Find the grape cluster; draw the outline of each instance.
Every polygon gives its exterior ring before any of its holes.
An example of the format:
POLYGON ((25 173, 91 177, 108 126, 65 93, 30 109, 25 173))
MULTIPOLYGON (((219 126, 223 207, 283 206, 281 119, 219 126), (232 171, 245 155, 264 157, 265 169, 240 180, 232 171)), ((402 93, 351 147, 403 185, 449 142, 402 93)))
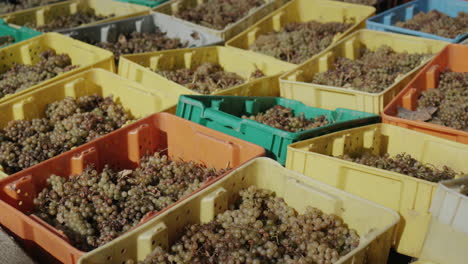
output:
POLYGON ((91 96, 85 96, 75 99, 68 97, 63 100, 55 102, 47 106, 45 110, 45 118, 40 118, 29 120, 16 120, 10 121, 4 129, 0 129, 0 165, 6 173, 11 174, 32 166, 57 155, 112 131, 121 127, 132 119, 122 106, 117 104, 113 101, 111 96, 105 98, 95 95, 91 96))
POLYGON ((468 196, 468 185, 462 185, 460 189, 460 193, 463 195, 468 196))
POLYGON ((400 21, 395 24, 397 26, 410 29, 432 34, 448 38, 456 38, 458 35, 463 34, 468 32, 468 12, 460 12, 457 17, 451 17, 447 15, 436 10, 432 10, 427 13, 421 12, 415 15, 413 18, 406 21, 400 21))
POLYGON ((378 4, 378 0, 336 0, 338 1, 351 3, 358 4, 362 4, 372 6, 376 6, 378 4))
POLYGON ((64 0, 17 0, 13 1, 4 1, 0 2, 0 14, 18 11, 25 9, 32 8, 48 4, 66 1, 64 0))
POLYGON ((163 71, 155 71, 168 79, 184 86, 201 94, 211 94, 218 90, 225 89, 242 84, 246 81, 243 78, 237 74, 232 72, 225 72, 220 65, 212 63, 203 63, 194 69, 195 70, 185 68, 172 71, 171 70, 163 71))
POLYGON ((24 26, 32 28, 42 32, 50 32, 56 30, 71 28, 80 26, 81 25, 91 23, 113 17, 116 15, 112 14, 107 16, 103 15, 97 15, 93 9, 90 9, 85 11, 78 11, 75 13, 67 15, 63 15, 57 16, 53 18, 44 25, 37 26, 35 22, 27 22, 24 26))
POLYGON ((431 116, 433 117, 428 122, 461 130, 468 131, 468 73, 462 73, 449 71, 447 70, 440 74, 438 89, 430 89, 422 92, 421 96, 418 100, 418 108, 434 107, 438 110, 431 116))
POLYGON ((208 0, 194 7, 181 8, 175 15, 175 16, 188 21, 210 28, 221 30, 243 18, 248 15, 251 10, 265 4, 264 0, 208 0))
POLYGON ((71 58, 66 54, 58 54, 53 50, 46 50, 40 54, 39 60, 35 65, 15 64, 7 71, 0 75, 0 99, 6 95, 21 91, 48 79, 52 78, 64 72, 69 71, 77 67, 72 65, 71 58))
POLYGON ((359 59, 353 60, 343 57, 336 58, 333 68, 325 72, 316 73, 311 82, 317 84, 341 87, 372 93, 378 93, 383 91, 393 84, 397 78, 409 72, 421 64, 429 56, 426 54, 410 54, 406 52, 398 53, 393 50, 388 46, 384 45, 373 51, 365 48, 360 51, 361 55, 359 59))
POLYGON ((117 63, 121 55, 139 53, 172 49, 185 48, 188 44, 183 42, 178 38, 170 38, 166 36, 166 33, 161 31, 157 27, 156 32, 152 33, 145 33, 133 32, 127 35, 120 34, 116 42, 108 42, 90 43, 92 44, 110 51, 114 54, 117 63))
POLYGON ((452 179, 459 174, 451 168, 446 165, 439 169, 430 164, 425 164, 411 157, 411 155, 404 153, 398 154, 393 157, 387 153, 382 156, 368 153, 364 153, 362 154, 353 154, 349 155, 347 154, 337 157, 345 160, 355 162, 361 164, 395 172, 432 182, 438 182, 444 180, 452 179))
MULTIPOLYGON (((207 223, 188 225, 179 239, 167 251, 158 246, 144 261, 138 262, 142 264, 193 263, 231 263, 235 264, 246 263, 253 264, 257 263, 314 264, 330 264, 334 263, 359 245, 360 238, 355 230, 349 228, 338 216, 325 214, 317 208, 307 207, 303 214, 299 214, 291 207, 287 205, 283 198, 275 197, 274 192, 251 186, 239 192, 239 200, 226 211, 217 215, 215 219, 207 223)), ((125 264, 134 264, 134 260, 129 260, 125 264)))
POLYGON ((253 120, 267 125, 276 128, 286 131, 291 132, 298 132, 307 130, 327 125, 330 123, 324 115, 320 115, 310 119, 306 118, 302 112, 297 115, 296 116, 291 108, 280 105, 276 105, 263 112, 258 113, 255 115, 247 116, 245 115, 241 118, 253 120))
POLYGON ((305 23, 295 22, 287 24, 280 32, 272 32, 260 35, 250 47, 250 49, 282 60, 296 64, 300 64, 326 48, 332 43, 334 36, 345 31, 351 27, 354 23, 340 23, 336 22, 322 23, 315 21, 310 21, 305 23))
POLYGON ((101 172, 96 171, 93 167, 89 167, 80 174, 69 178, 53 175, 47 180, 48 186, 42 190, 34 200, 35 208, 35 214, 66 234, 72 244, 82 250, 89 251, 110 241, 139 224, 142 219, 148 214, 162 210, 182 198, 192 193, 201 187, 203 183, 217 177, 225 172, 225 170, 216 170, 193 162, 171 161, 167 156, 157 153, 143 157, 140 166, 133 170, 114 170, 106 165, 101 172))

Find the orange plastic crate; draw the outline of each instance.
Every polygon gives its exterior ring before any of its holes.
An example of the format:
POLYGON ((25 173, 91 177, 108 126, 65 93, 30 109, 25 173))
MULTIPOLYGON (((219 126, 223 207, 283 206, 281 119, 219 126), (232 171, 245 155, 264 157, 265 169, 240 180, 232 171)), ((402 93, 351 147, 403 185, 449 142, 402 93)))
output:
POLYGON ((385 108, 382 114, 383 122, 407 128, 413 130, 463 143, 468 144, 468 132, 426 122, 420 121, 409 120, 397 117, 398 107, 402 107, 411 110, 415 110, 418 106, 418 99, 423 91, 430 89, 436 89, 439 79, 440 72, 446 69, 456 72, 468 72, 468 46, 457 44, 450 44, 445 48, 430 62, 423 68, 420 72, 385 108))
MULTIPOLYGON (((107 164, 116 169, 133 169, 137 167, 142 156, 149 152, 161 151, 174 159, 191 160, 219 169, 228 167, 235 168, 256 157, 264 156, 265 152, 261 147, 202 126, 167 113, 158 113, 147 117, 93 141, 32 167, 15 174, 0 181, 0 223, 20 238, 33 243, 33 248, 38 246, 63 263, 70 264, 77 263, 78 259, 85 253, 72 246, 62 232, 54 228, 30 213, 34 209, 33 200, 42 189, 47 185, 46 180, 53 174, 69 177, 81 173, 90 164, 94 164, 97 170, 101 170, 107 164)), ((142 223, 147 221, 193 194, 191 194, 165 209, 145 218, 142 223)), ((205 183, 200 190, 222 177, 205 183)))

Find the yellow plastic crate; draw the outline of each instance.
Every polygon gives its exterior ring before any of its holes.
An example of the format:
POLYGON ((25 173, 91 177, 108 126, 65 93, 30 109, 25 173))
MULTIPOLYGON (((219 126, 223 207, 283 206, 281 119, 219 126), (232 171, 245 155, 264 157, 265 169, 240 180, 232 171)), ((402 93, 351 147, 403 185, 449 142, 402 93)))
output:
POLYGON ((4 48, 0 50, 0 72, 4 72, 11 68, 14 64, 33 64, 39 61, 40 53, 48 49, 52 49, 59 53, 65 53, 69 55, 73 64, 79 67, 42 82, 22 91, 12 94, 8 94, 0 99, 0 103, 4 101, 21 95, 42 86, 90 68, 102 68, 114 72, 115 68, 113 54, 108 51, 70 38, 57 33, 47 33, 37 37, 20 42, 4 48))
MULTIPOLYGON (((97 15, 109 15, 113 14, 116 16, 113 17, 82 25, 80 26, 91 25, 113 21, 114 21, 136 16, 140 16, 150 14, 151 9, 148 7, 110 0, 72 0, 38 7, 6 14, 0 16, 3 19, 8 23, 22 26, 26 23, 34 23, 38 26, 46 24, 53 18, 75 13, 78 11, 93 9, 97 15)), ((60 30, 56 30, 55 31, 60 32, 60 30)))
POLYGON ((204 223, 212 220, 218 214, 226 210, 229 204, 233 203, 239 190, 254 185, 260 188, 271 190, 279 197, 283 197, 287 203, 300 213, 304 212, 307 206, 312 206, 318 208, 326 213, 340 216, 349 227, 355 229, 361 237, 360 245, 348 254, 342 257, 336 264, 385 263, 388 257, 393 231, 399 220, 398 214, 392 210, 380 206, 371 202, 286 169, 276 162, 267 158, 258 158, 247 163, 203 190, 134 230, 123 235, 109 243, 87 254, 80 259, 80 264, 123 263, 128 259, 137 260, 143 260, 157 245, 168 246, 179 236, 184 227, 189 224, 204 223))
POLYGON ((346 3, 334 1, 318 0, 294 0, 272 13, 226 43, 227 46, 248 50, 252 46, 259 36, 268 33, 275 31, 280 31, 286 24, 294 22, 307 22, 313 20, 324 23, 333 22, 349 22, 349 19, 354 19, 356 24, 341 34, 335 35, 333 43, 348 35, 356 30, 365 28, 365 23, 366 19, 374 15, 376 11, 374 7, 346 3))
POLYGON ((172 104, 177 104, 179 96, 185 94, 199 94, 156 73, 152 70, 171 70, 185 68, 195 67, 205 62, 217 63, 223 67, 225 71, 234 72, 247 80, 253 72, 257 69, 261 70, 266 76, 227 89, 216 91, 214 95, 258 96, 279 96, 279 86, 278 77, 282 72, 293 69, 293 65, 288 63, 282 62, 266 56, 254 54, 237 49, 217 46, 209 47, 171 50, 131 55, 124 55, 120 57, 118 72, 120 76, 140 83, 149 89, 157 89, 165 94, 166 98, 170 98, 172 104))
MULTIPOLYGON (((6 101, 0 104, 0 127, 5 127, 9 121, 16 120, 30 120, 34 118, 40 118, 44 117, 44 112, 47 105, 53 102, 64 99, 67 96, 75 98, 87 95, 97 94, 104 97, 113 95, 113 99, 124 107, 135 118, 141 118, 157 112, 163 111, 172 106, 167 104, 166 100, 156 91, 149 91, 137 83, 122 78, 114 73, 101 69, 91 69, 39 88, 6 101)), ((8 176, 0 169, 0 179, 8 176)))
POLYGON ((348 153, 366 150, 378 154, 388 153, 393 155, 405 152, 421 162, 433 164, 438 167, 445 165, 451 167, 457 171, 468 172, 468 145, 451 141, 395 126, 384 124, 377 124, 342 131, 288 145, 286 167, 336 187, 370 200, 397 211, 401 214, 402 220, 395 238, 395 244, 397 252, 414 257, 419 257, 431 217, 430 210, 431 203, 437 184, 398 173, 358 164, 353 162, 343 160, 335 157, 348 153))
MULTIPOLYGON (((199 25, 195 23, 177 18, 178 19, 195 27, 201 30, 212 34, 218 36, 224 40, 229 40, 273 11, 278 8, 289 0, 265 0, 265 4, 259 7, 252 10, 248 15, 236 22, 229 25, 222 30, 218 30, 199 25)), ((172 0, 168 2, 153 8, 154 11, 174 16, 180 9, 187 7, 194 7, 198 5, 207 1, 208 0, 172 0)))
POLYGON ((286 98, 298 100, 310 106, 328 109, 333 109, 340 107, 372 113, 380 114, 385 106, 393 99, 416 74, 420 68, 432 58, 426 59, 421 65, 410 72, 397 79, 393 84, 380 93, 370 93, 344 88, 309 83, 317 72, 324 72, 333 67, 334 60, 338 57, 345 57, 350 59, 354 59, 358 56, 357 51, 364 47, 375 51, 379 46, 387 45, 397 52, 420 53, 438 53, 449 43, 441 41, 390 33, 368 30, 360 30, 343 39, 301 65, 292 71, 287 73, 280 77, 280 82, 281 96, 286 98))

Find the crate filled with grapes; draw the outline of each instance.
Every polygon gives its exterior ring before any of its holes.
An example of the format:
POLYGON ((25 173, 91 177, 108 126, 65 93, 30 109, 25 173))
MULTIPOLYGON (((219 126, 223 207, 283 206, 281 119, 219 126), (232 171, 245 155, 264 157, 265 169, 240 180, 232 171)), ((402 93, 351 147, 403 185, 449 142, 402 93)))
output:
POLYGON ((186 263, 285 263, 364 263, 364 259, 372 263, 385 263, 387 259, 393 232, 399 218, 396 212, 288 170, 272 160, 265 158, 258 158, 242 166, 217 182, 135 230, 85 256, 80 260, 80 264, 101 263, 119 263, 132 264, 181 262, 186 263), (366 221, 360 220, 362 216, 366 216, 366 221))
MULTIPOLYGON (((63 263, 76 263, 81 256, 88 252, 105 245, 116 238, 158 215, 191 195, 215 182, 230 169, 234 169, 253 158, 264 155, 264 149, 255 145, 204 127, 167 113, 158 113, 136 121, 116 131, 27 169, 21 171, 0 181, 0 223, 18 237, 33 244, 32 249, 39 247, 63 263)), ((40 252, 34 250, 30 253, 40 252)), ((87 100, 83 103, 91 103, 87 100)))
POLYGON ((3 19, 8 23, 31 28, 41 32, 60 32, 67 29, 119 20, 131 17, 145 15, 149 14, 151 10, 147 7, 138 5, 129 4, 111 0, 74 0, 55 3, 45 6, 39 6, 34 8, 7 14, 0 16, 3 19))
POLYGON ((456 43, 468 38, 468 2, 461 0, 448 0, 444 1, 434 0, 416 0, 398 6, 377 15, 367 20, 367 29, 391 32, 410 35, 456 43))
POLYGON ((165 104, 164 96, 155 92, 150 92, 136 83, 124 79, 113 73, 100 69, 92 69, 44 86, 0 104, 0 166, 0 179, 28 168, 115 130, 136 120, 156 112, 162 111, 173 106, 165 104))
POLYGON ((427 65, 418 74, 395 98, 383 111, 383 122, 405 127, 411 129, 463 143, 468 144, 468 64, 465 58, 468 54, 468 46, 457 44, 450 44, 427 65))
POLYGON ((288 0, 239 0, 235 1, 227 0, 172 0, 164 4, 158 6, 153 9, 154 11, 173 16, 179 20, 194 26, 204 31, 218 36, 225 40, 229 40, 249 27, 273 11, 288 0))
POLYGON ((102 68, 109 70, 114 71, 113 56, 111 52, 72 39, 56 33, 49 33, 0 49, 0 102, 20 95, 26 92, 93 67, 102 68))
POLYGON ((223 43, 221 38, 199 30, 177 20, 170 16, 160 13, 154 13, 150 15, 132 18, 95 25, 88 26, 62 31, 61 33, 76 39, 110 51, 114 53, 115 60, 117 66, 121 55, 149 52, 172 49, 189 48, 214 45, 223 43))
POLYGON ((173 105, 177 104, 180 95, 186 94, 203 95, 211 94, 216 95, 261 96, 279 96, 278 76, 288 70, 293 69, 293 65, 267 57, 228 47, 215 46, 208 47, 172 50, 121 56, 118 69, 119 74, 125 78, 139 82, 149 89, 157 89, 172 97, 173 105))
POLYGON ((392 125, 384 124, 376 124, 329 134, 289 145, 287 156, 286 167, 349 192, 391 208, 399 212, 403 220, 396 234, 394 246, 399 253, 414 257, 419 257, 431 218, 430 206, 438 182, 446 180, 459 178, 468 172, 468 166, 466 159, 468 152, 468 145, 455 142, 392 125), (325 176, 317 173, 321 171, 330 172, 325 176))
POLYGON ((6 47, 6 46, 26 40, 36 36, 40 35, 41 33, 31 29, 25 27, 21 27, 7 24, 6 22, 0 19, 0 48, 6 47))
POLYGON ((375 9, 367 6, 330 1, 318 0, 294 0, 274 12, 252 26, 226 43, 229 46, 238 48, 265 55, 293 64, 300 64, 311 58, 327 48, 333 43, 341 39, 356 30, 364 27, 365 20, 375 13, 375 9))
POLYGON ((359 30, 338 42, 327 50, 309 60, 295 69, 281 76, 280 81, 281 96, 301 101, 310 106, 332 109, 340 107, 380 114, 384 108, 405 86, 416 74, 434 55, 442 50, 449 43, 441 41, 424 39, 417 37, 367 30, 359 30))
POLYGON ((4 14, 9 13, 21 11, 37 7, 66 1, 67 0, 6 0, 1 2, 0 3, 0 14, 4 14))
POLYGON ((128 3, 141 5, 151 7, 153 8, 158 6, 168 1, 169 0, 115 0, 117 1, 124 2, 128 3))
POLYGON ((306 106, 298 101, 276 97, 250 97, 228 96, 207 96, 185 95, 180 97, 177 109, 177 115, 192 121, 217 130, 224 133, 240 138, 264 147, 267 151, 267 155, 284 165, 286 158, 287 146, 291 143, 348 128, 379 122, 379 116, 372 114, 340 108, 333 110, 328 110, 306 106))

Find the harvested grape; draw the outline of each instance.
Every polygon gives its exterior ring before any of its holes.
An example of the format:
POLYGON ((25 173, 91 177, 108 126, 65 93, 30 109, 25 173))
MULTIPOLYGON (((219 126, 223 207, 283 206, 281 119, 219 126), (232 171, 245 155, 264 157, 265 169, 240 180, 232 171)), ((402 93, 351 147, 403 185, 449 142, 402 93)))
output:
POLYGON ((127 113, 121 105, 117 104, 113 101, 111 96, 104 98, 96 95, 79 97, 77 100, 69 97, 48 105, 45 110, 45 117, 28 120, 13 120, 8 123, 6 127, 0 130, 0 165, 6 173, 11 174, 23 170, 66 151, 74 147, 90 141, 100 136, 118 129, 131 120, 130 114, 127 113))
POLYGON ((97 15, 93 9, 90 9, 85 11, 78 11, 72 14, 60 16, 55 17, 43 25, 38 26, 34 23, 26 23, 24 26, 32 28, 42 32, 48 32, 56 30, 71 28, 105 19, 110 18, 114 16, 113 14, 108 16, 101 15, 97 15))
POLYGON ((113 52, 116 61, 117 63, 121 55, 139 53, 172 49, 184 48, 188 45, 186 42, 182 42, 179 38, 170 38, 166 36, 166 33, 161 31, 157 27, 156 32, 152 33, 145 33, 133 32, 128 35, 120 34, 116 42, 108 42, 90 43, 92 44, 110 51, 113 52))
POLYGON ((422 92, 420 97, 418 100, 418 108, 414 112, 418 114, 417 116, 413 118, 405 115, 405 109, 400 108, 398 114, 399 117, 415 120, 425 121, 439 125, 445 126, 464 131, 468 131, 468 73, 462 73, 446 70, 440 74, 438 86, 436 89, 429 89, 422 92), (427 115, 423 115, 420 113, 428 113, 427 115))
POLYGON ((18 11, 25 9, 32 8, 53 3, 66 1, 64 0, 16 0, 14 1, 4 1, 0 2, 0 14, 13 12, 18 11))
POLYGON ((71 58, 66 54, 58 54, 53 50, 46 50, 40 54, 40 59, 35 65, 15 64, 7 71, 0 75, 0 99, 6 95, 21 91, 48 79, 52 78, 60 74, 71 70, 77 67, 72 65, 71 58))
POLYGON ((458 35, 468 33, 468 13, 464 12, 460 12, 457 17, 451 17, 447 15, 436 10, 432 10, 427 13, 420 12, 413 17, 413 18, 406 21, 400 21, 395 24, 396 26, 423 32, 440 36, 447 38, 456 38, 458 35))
POLYGON ((160 71, 155 71, 168 79, 184 86, 201 94, 211 94, 218 90, 225 89, 245 83, 245 79, 233 72, 225 72, 220 65, 212 63, 204 63, 193 69, 188 69, 186 68, 174 70, 160 71))
POLYGON ((250 11, 266 3, 264 0, 208 0, 203 3, 199 4, 194 7, 182 7, 175 15, 176 17, 207 27, 219 30, 222 30, 229 25, 238 21, 248 15, 250 11))
POLYGON ((258 36, 255 42, 251 45, 250 49, 274 57, 278 59, 296 64, 300 64, 326 48, 332 43, 334 36, 345 31, 351 27, 354 23, 340 23, 336 22, 322 23, 315 21, 308 21, 310 22, 302 23, 296 22, 287 24, 280 32, 272 32, 258 36))
POLYGON ((468 196, 468 185, 462 185, 460 189, 460 193, 463 195, 468 196))
POLYGON ((452 179, 456 176, 462 174, 462 172, 457 172, 448 166, 444 166, 440 169, 430 164, 425 164, 415 159, 408 154, 404 153, 398 154, 392 157, 387 153, 382 156, 366 153, 361 154, 353 154, 349 155, 347 154, 337 157, 345 160, 355 162, 363 165, 370 166, 399 173, 420 179, 426 180, 432 182, 438 182, 444 180, 452 179))
MULTIPOLYGON (((294 263, 327 264, 334 263, 359 245, 360 238, 356 231, 350 228, 337 216, 324 213, 320 210, 309 206, 304 213, 300 214, 286 203, 283 198, 277 197, 273 192, 252 186, 240 191, 238 201, 230 205, 229 210, 219 214, 209 223, 188 225, 179 239, 167 251, 158 246, 139 264, 180 263, 280 263, 290 264, 294 263)), ((134 261, 127 261, 126 264, 134 264, 134 261)))
POLYGON ((390 47, 384 45, 373 51, 365 48, 360 51, 360 58, 353 60, 343 57, 336 58, 333 68, 323 72, 316 73, 311 82, 323 85, 334 86, 351 89, 372 93, 378 93, 383 91, 395 82, 398 77, 400 77, 418 67, 424 60, 428 58, 429 54, 410 54, 406 52, 397 53, 390 47))
POLYGON ((116 171, 106 165, 100 173, 90 166, 80 174, 69 178, 53 175, 47 180, 48 186, 42 190, 34 200, 35 208, 35 214, 56 228, 63 231, 67 236, 73 245, 81 250, 88 251, 103 245, 139 224, 143 217, 150 213, 160 211, 200 188, 206 182, 223 174, 225 170, 217 170, 192 162, 172 161, 166 156, 157 152, 152 155, 146 155, 142 159, 139 167, 133 170, 124 170, 116 171))
POLYGON ((323 126, 330 124, 327 119, 324 115, 320 115, 313 118, 307 119, 303 113, 297 113, 296 116, 294 112, 291 108, 280 105, 276 105, 263 112, 258 113, 255 115, 247 116, 245 115, 241 118, 253 120, 267 125, 276 128, 286 131, 291 132, 298 132, 307 130, 323 126))

